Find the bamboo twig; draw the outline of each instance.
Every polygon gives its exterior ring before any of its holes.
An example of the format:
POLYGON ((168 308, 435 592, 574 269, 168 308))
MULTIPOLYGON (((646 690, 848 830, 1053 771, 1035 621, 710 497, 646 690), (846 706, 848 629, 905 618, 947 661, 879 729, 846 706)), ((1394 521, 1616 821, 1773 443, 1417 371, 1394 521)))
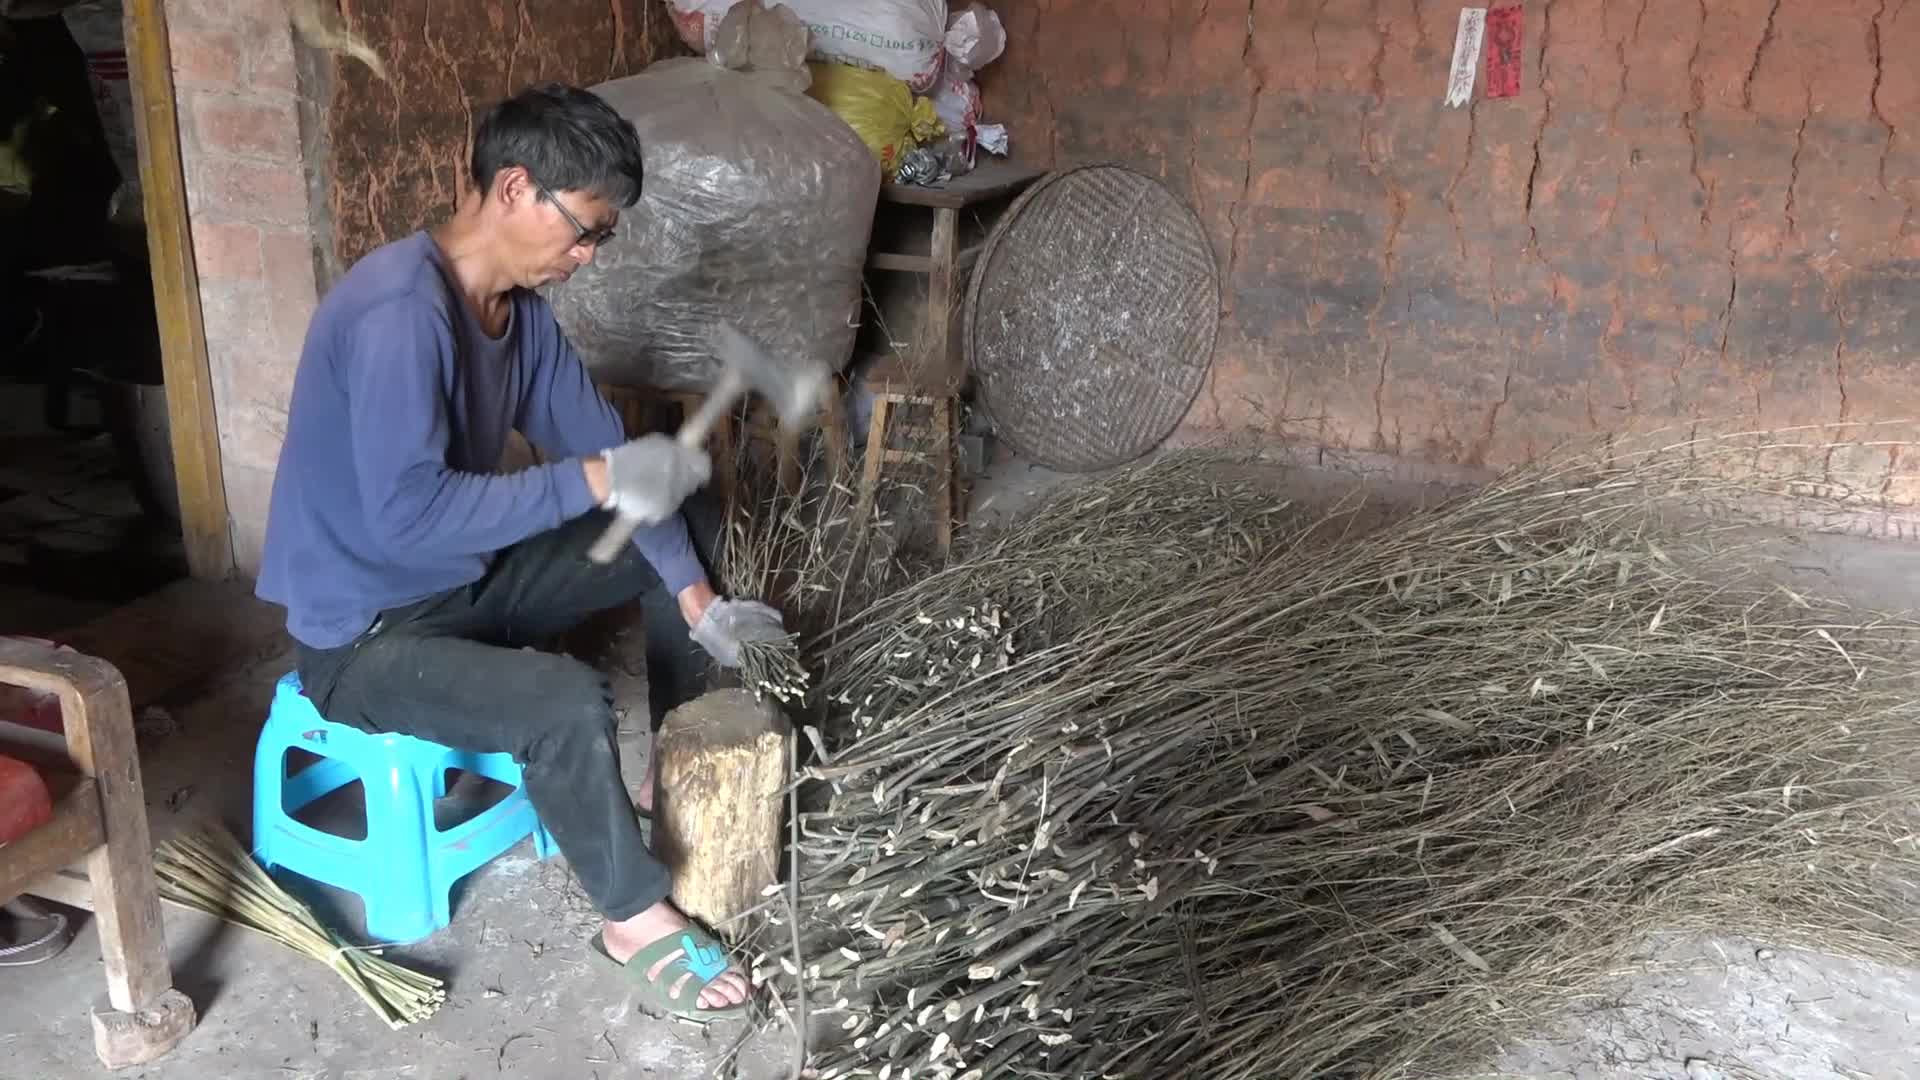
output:
POLYGON ((180 833, 155 853, 155 872, 164 897, 266 936, 331 968, 395 1030, 430 1017, 446 999, 443 982, 383 959, 375 947, 350 946, 321 926, 307 907, 285 892, 224 829, 210 823, 196 833, 180 833))

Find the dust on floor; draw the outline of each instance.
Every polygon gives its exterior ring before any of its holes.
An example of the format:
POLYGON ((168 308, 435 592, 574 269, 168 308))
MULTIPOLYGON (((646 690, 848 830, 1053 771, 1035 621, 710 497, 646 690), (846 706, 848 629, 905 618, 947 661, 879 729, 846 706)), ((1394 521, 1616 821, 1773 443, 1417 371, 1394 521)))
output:
MULTIPOLYGON (((570 918, 558 882, 569 880, 563 866, 537 864, 524 844, 476 875, 462 898, 455 924, 424 942, 388 954, 449 979, 449 998, 434 1018, 404 1030, 390 1032, 333 973, 277 944, 194 913, 169 907, 165 919, 178 984, 202 1013, 200 1027, 166 1059, 121 1074, 138 1078, 264 1077, 449 1080, 482 1076, 678 1080, 723 1076, 762 1080, 783 1076, 791 1052, 777 1036, 752 1035, 729 1065, 726 1060, 745 1024, 699 1029, 637 1013, 628 994, 584 956, 581 921, 570 918)), ((12 1030, 0 1039, 0 1075, 51 1080, 99 1076, 85 1007, 105 987, 91 921, 64 955, 38 968, 11 970, 0 986, 0 1007, 12 1030)))
POLYGON ((1772 947, 1763 942, 1735 939, 1663 940, 1646 951, 1646 968, 1624 977, 1607 1000, 1590 1003, 1508 1048, 1497 1061, 1498 1074, 1552 1080, 1613 1080, 1617 1078, 1682 1078, 1686 1080, 1913 1080, 1920 1077, 1920 972, 1772 947))

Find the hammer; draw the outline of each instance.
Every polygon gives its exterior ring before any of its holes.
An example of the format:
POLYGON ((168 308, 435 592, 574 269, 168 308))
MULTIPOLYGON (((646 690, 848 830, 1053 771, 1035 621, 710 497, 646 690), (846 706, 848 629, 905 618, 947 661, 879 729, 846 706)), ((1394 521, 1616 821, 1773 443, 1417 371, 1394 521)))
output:
MULTIPOLYGON (((720 322, 714 329, 715 354, 722 362, 721 378, 693 415, 685 420, 675 437, 687 450, 699 450, 715 423, 749 390, 756 391, 772 403, 781 424, 796 431, 804 429, 815 418, 818 403, 831 375, 822 362, 780 364, 730 323, 720 322)), ((640 525, 639 519, 618 514, 589 551, 589 558, 598 565, 613 561, 640 525)))

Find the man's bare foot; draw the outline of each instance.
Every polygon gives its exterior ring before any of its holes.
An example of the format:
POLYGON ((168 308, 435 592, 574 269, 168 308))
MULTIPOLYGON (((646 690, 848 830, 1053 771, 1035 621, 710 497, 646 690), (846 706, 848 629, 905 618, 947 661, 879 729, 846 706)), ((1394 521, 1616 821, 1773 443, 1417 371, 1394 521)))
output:
POLYGON ((657 759, 657 735, 650 735, 649 739, 646 769, 635 805, 641 814, 651 816, 654 810, 655 802, 656 771, 655 766, 657 759))
MULTIPOLYGON (((649 944, 685 929, 690 925, 688 919, 668 902, 664 900, 623 922, 606 922, 602 937, 607 953, 616 961, 625 963, 649 944)), ((698 999, 699 1006, 709 1009, 723 1009, 746 1001, 751 991, 747 979, 737 968, 731 966, 700 991, 698 999)), ((663 958, 644 974, 649 982, 656 981, 665 967, 680 954, 674 953, 663 958)), ((665 989, 670 996, 684 993, 685 984, 694 977, 690 971, 683 971, 678 979, 665 989)))
POLYGON ((655 772, 650 754, 645 774, 634 800, 635 807, 643 815, 650 816, 654 810, 655 772))

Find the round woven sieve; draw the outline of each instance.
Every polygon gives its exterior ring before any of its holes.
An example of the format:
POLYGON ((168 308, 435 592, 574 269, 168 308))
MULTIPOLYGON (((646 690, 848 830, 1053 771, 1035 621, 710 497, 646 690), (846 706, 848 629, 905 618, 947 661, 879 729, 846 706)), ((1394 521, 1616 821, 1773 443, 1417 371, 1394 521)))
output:
POLYGON ((1023 455, 1047 467, 1068 472, 1093 471, 1134 460, 1162 442, 1188 411, 1208 372, 1218 328, 1220 287, 1213 250, 1196 213, 1157 180, 1122 166, 1096 165, 1055 172, 1035 183, 1012 204, 988 240, 971 279, 963 319, 963 348, 997 435, 1023 455))

